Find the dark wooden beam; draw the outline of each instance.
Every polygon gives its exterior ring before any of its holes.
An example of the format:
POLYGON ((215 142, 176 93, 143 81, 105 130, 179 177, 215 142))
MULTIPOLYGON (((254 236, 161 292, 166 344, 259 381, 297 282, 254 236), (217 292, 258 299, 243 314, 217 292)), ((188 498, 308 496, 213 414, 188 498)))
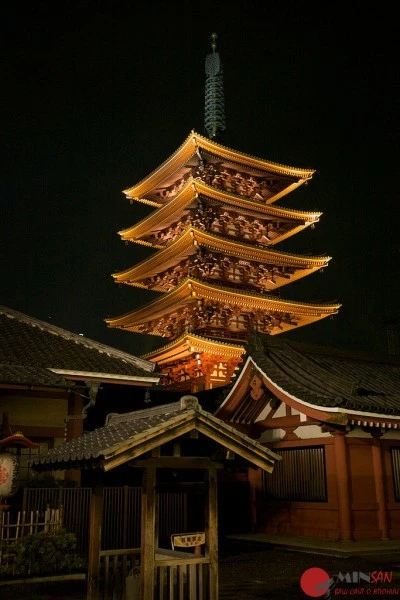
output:
POLYGON ((88 570, 87 600, 97 600, 99 596, 100 551, 101 547, 101 537, 103 510, 103 487, 99 480, 99 475, 97 472, 96 481, 92 493, 90 509, 90 532, 89 547, 88 570))
POLYGON ((128 462, 127 464, 132 467, 138 467, 142 468, 151 465, 158 468, 175 469, 205 469, 211 467, 218 469, 225 468, 222 462, 215 462, 206 457, 186 457, 178 456, 180 457, 167 456, 165 457, 152 457, 141 459, 135 459, 128 462))
POLYGON ((209 558, 210 562, 209 600, 218 600, 218 498, 217 485, 218 483, 216 470, 211 467, 208 471, 208 495, 206 499, 205 517, 206 523, 205 529, 206 537, 206 554, 209 558))
POLYGON ((142 499, 141 540, 141 545, 142 549, 141 554, 141 596, 142 600, 153 600, 154 596, 155 572, 155 549, 156 533, 155 529, 156 525, 156 468, 152 465, 148 465, 145 471, 142 499))

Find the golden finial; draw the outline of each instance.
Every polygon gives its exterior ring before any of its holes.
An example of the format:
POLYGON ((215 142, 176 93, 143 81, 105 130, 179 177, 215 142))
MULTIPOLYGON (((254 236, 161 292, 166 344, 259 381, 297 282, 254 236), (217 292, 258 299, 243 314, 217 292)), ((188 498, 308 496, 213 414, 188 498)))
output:
POLYGON ((216 41, 218 37, 216 33, 212 33, 211 36, 212 41, 211 46, 211 47, 214 53, 216 50, 217 44, 216 46, 216 41))

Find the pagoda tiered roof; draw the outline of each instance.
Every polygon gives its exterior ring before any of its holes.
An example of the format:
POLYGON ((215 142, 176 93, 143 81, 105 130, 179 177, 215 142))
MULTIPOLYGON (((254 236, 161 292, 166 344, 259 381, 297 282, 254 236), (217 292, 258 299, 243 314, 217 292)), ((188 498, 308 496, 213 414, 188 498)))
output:
POLYGON ((157 363, 161 369, 166 364, 175 363, 189 359, 192 355, 196 356, 200 354, 204 354, 218 356, 223 355, 224 359, 231 359, 235 358, 240 359, 245 352, 245 348, 243 344, 238 344, 216 341, 212 339, 191 333, 185 332, 179 337, 156 349, 149 352, 145 355, 146 360, 152 360, 157 356, 157 363))
POLYGON ((122 240, 129 241, 158 248, 162 248, 176 238, 184 228, 191 224, 195 224, 199 219, 197 212, 199 199, 209 200, 214 220, 210 225, 210 230, 218 233, 223 226, 222 222, 228 219, 233 223, 227 234, 234 238, 254 239, 257 243, 269 246, 278 243, 311 225, 314 226, 319 220, 322 212, 310 211, 302 211, 266 204, 264 200, 244 197, 234 193, 212 187, 200 179, 190 176, 181 190, 162 205, 156 204, 157 209, 136 224, 118 232, 122 240), (256 218, 260 223, 260 234, 253 233, 247 224, 256 218), (238 233, 238 229, 243 229, 243 234, 238 233))
POLYGON ((321 212, 290 209, 273 204, 310 180, 315 170, 286 166, 234 150, 192 131, 185 141, 168 159, 136 185, 123 191, 130 201, 146 204, 156 209, 136 224, 119 232, 121 239, 153 248, 155 252, 134 266, 113 274, 115 282, 158 292, 160 296, 147 304, 122 315, 105 319, 109 327, 164 338, 168 342, 145 356, 157 364, 164 374, 163 384, 182 390, 207 388, 228 384, 242 360, 250 331, 273 336, 306 325, 336 314, 341 306, 338 302, 318 303, 294 301, 280 298, 280 288, 327 266, 331 256, 306 256, 275 250, 273 246, 320 221, 321 212))
POLYGON ((209 281, 219 281, 226 285, 233 285, 259 291, 270 291, 308 275, 326 266, 332 257, 326 256, 302 256, 269 249, 248 243, 240 243, 233 239, 216 235, 200 229, 189 227, 172 243, 133 267, 113 275, 116 282, 163 292, 173 289, 187 276, 191 274, 209 281))
POLYGON ((210 336, 222 339, 237 339, 239 343, 245 341, 249 330, 253 329, 273 335, 312 323, 337 313, 341 304, 334 303, 320 304, 298 302, 246 291, 239 293, 234 289, 201 281, 188 277, 179 286, 143 307, 118 317, 105 319, 109 326, 133 332, 175 338, 186 330, 213 332, 210 336))
POLYGON ((179 192, 185 185, 189 177, 199 176, 214 187, 234 187, 239 195, 262 200, 267 204, 271 204, 311 179, 316 170, 291 167, 273 162, 231 149, 205 137, 192 130, 180 147, 165 161, 140 182, 123 191, 128 198, 157 206, 162 205, 179 192))

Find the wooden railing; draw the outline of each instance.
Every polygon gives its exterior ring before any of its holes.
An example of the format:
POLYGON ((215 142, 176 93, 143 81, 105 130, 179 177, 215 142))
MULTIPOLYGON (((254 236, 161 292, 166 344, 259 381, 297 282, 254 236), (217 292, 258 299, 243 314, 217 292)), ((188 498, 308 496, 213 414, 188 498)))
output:
POLYGON ((108 550, 104 550, 100 551, 100 575, 98 595, 98 600, 140 600, 140 564, 141 548, 130 548, 132 549, 108 550))
MULTIPOLYGON (((181 600, 209 600, 210 596, 209 587, 210 561, 207 557, 198 557, 188 553, 158 549, 156 556, 156 574, 155 581, 154 600, 162 600, 166 599, 181 600)), ((125 600, 132 600, 128 598, 125 600)))
MULTIPOLYGON (((210 561, 206 556, 198 557, 190 553, 180 552, 164 549, 157 549, 155 559, 155 577, 154 600, 200 600, 209 600, 209 583, 210 561)), ((100 551, 100 574, 98 594, 98 600, 141 600, 140 575, 140 567, 141 551, 139 547, 134 549, 100 551)))
POLYGON ((45 511, 47 506, 52 508, 63 507, 63 527, 69 531, 76 534, 77 544, 77 551, 82 556, 87 556, 89 535, 89 519, 91 488, 25 488, 24 490, 22 510, 28 512, 35 510, 41 513, 45 511))

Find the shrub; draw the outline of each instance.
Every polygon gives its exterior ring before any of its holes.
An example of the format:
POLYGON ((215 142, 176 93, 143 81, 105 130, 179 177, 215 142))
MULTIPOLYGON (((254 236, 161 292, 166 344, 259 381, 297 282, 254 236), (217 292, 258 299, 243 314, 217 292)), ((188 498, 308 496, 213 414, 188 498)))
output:
POLYGON ((0 567, 0 574, 3 578, 8 576, 44 575, 66 573, 85 569, 85 563, 76 553, 76 535, 65 530, 61 529, 56 531, 35 533, 24 536, 13 544, 5 543, 1 545, 2 560, 0 567))

